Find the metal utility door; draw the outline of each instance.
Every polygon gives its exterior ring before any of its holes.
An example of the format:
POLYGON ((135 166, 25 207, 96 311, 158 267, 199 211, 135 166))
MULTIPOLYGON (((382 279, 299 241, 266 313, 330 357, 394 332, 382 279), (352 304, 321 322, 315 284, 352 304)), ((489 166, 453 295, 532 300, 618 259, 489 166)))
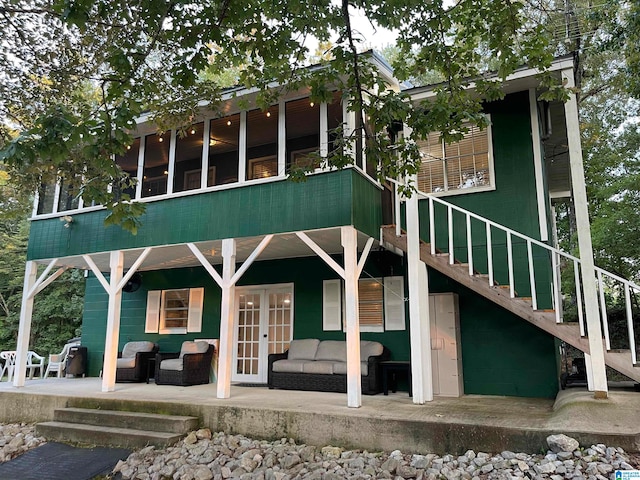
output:
POLYGON ((289 346, 293 333, 293 301, 292 286, 285 287, 273 287, 237 289, 237 329, 235 333, 235 343, 237 347, 234 354, 234 370, 233 381, 256 383, 267 383, 268 354, 284 352, 289 346))

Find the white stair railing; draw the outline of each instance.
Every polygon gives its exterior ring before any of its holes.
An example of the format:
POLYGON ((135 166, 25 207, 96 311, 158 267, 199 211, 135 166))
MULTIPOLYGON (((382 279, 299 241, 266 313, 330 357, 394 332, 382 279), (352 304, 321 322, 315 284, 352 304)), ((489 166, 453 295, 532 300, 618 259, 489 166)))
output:
MULTIPOLYGON (((469 275, 473 275, 485 266, 490 286, 496 286, 496 272, 497 268, 495 251, 506 247, 507 277, 509 296, 516 298, 516 284, 521 288, 528 287, 533 310, 538 310, 545 300, 540 298, 543 292, 550 295, 557 322, 561 323, 563 319, 562 306, 564 298, 575 298, 580 334, 586 336, 581 274, 580 276, 581 263, 579 258, 469 211, 436 197, 425 195, 429 206, 429 234, 431 255, 435 255, 439 246, 446 246, 449 263, 454 265, 455 259, 456 240, 463 245, 458 247, 466 253, 469 275), (561 266, 568 272, 573 268, 574 278, 573 291, 562 291, 561 266), (484 247, 478 240, 479 236, 486 244, 486 265, 482 265, 474 255, 474 248, 484 247), (519 255, 514 250, 514 244, 526 245, 526 255, 519 255), (523 271, 523 257, 526 257, 527 278, 521 280, 517 275, 523 271), (540 262, 536 269, 534 247, 545 255, 538 255, 538 261, 547 264, 545 269, 540 262), (495 242, 497 232, 506 239, 506 246, 495 242), (446 222, 446 228, 437 228, 438 220, 446 222), (437 242, 445 231, 447 235, 446 241, 437 242), (482 226, 483 235, 479 234, 481 228, 473 228, 474 223, 482 226), (464 216, 464 221, 456 222, 456 216, 464 216), (460 229, 464 229, 464 234, 456 236, 460 229), (549 288, 538 288, 547 283, 549 288), (437 209, 444 211, 439 215, 437 209), (552 269, 549 276, 549 264, 552 269), (474 231, 476 239, 474 244, 474 231)), ((636 344, 632 312, 632 295, 640 294, 640 286, 628 280, 596 267, 596 278, 599 294, 600 316, 603 328, 607 350, 611 350, 607 309, 607 292, 610 297, 615 297, 615 292, 624 292, 624 297, 628 340, 633 365, 637 363, 636 344)))

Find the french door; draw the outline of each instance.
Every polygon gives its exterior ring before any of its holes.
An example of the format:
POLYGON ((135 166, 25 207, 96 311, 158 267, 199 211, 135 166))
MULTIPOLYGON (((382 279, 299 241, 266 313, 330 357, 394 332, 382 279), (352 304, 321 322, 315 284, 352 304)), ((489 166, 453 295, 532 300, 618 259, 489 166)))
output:
POLYGON ((237 347, 234 351, 234 371, 232 381, 256 383, 267 383, 268 354, 284 352, 288 347, 293 335, 293 285, 273 285, 275 286, 244 287, 236 289, 236 321, 237 327, 234 337, 234 343, 237 347))

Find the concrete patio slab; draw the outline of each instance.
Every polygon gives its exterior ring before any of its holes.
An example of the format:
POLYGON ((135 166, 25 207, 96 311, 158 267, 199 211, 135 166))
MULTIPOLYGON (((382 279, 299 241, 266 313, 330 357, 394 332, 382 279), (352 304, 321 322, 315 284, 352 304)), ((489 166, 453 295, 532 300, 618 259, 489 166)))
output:
POLYGON ((561 390, 556 400, 472 395, 466 395, 460 398, 439 398, 423 405, 414 404, 406 392, 363 397, 363 407, 354 409, 346 407, 346 394, 333 393, 271 390, 266 388, 233 386, 230 399, 216 399, 214 384, 185 387, 148 384, 117 384, 114 392, 102 393, 100 379, 91 378, 52 379, 30 380, 23 388, 16 388, 6 383, 0 384, 0 422, 34 422, 52 420, 54 408, 71 407, 90 407, 198 416, 203 426, 213 430, 259 438, 271 439, 290 437, 299 442, 314 445, 330 444, 369 450, 400 450, 419 453, 462 453, 468 449, 491 452, 506 450, 536 452, 546 448, 545 437, 553 433, 563 433, 573 436, 586 446, 596 443, 619 446, 629 451, 640 451, 640 393, 627 389, 611 391, 608 400, 594 400, 592 394, 582 389, 561 390))

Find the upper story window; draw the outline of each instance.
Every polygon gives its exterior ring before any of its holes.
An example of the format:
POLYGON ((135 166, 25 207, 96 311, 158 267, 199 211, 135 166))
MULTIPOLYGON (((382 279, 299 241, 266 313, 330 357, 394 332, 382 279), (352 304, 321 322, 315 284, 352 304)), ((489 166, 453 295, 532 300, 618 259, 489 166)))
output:
POLYGON ((51 184, 42 184, 38 192, 38 197, 37 214, 44 214, 53 212, 54 203, 55 189, 55 185, 51 184))
POLYGON ((466 193, 466 191, 487 190, 494 188, 494 176, 491 131, 490 125, 483 130, 472 124, 467 124, 468 132, 464 133, 464 138, 458 142, 447 144, 441 140, 439 133, 435 132, 429 135, 428 139, 418 142, 422 162, 418 176, 418 188, 425 193, 466 193))
MULTIPOLYGON (((138 164, 140 144, 140 138, 135 138, 131 145, 127 149, 124 155, 116 155, 116 162, 124 172, 128 174, 131 179, 136 179, 137 175, 138 164)), ((135 198, 136 190, 135 185, 131 185, 122 189, 122 193, 125 193, 129 195, 131 199, 135 198)))
POLYGON ((211 120, 210 125, 208 159, 208 167, 207 186, 220 185, 237 182, 239 177, 238 176, 240 121, 240 114, 237 114, 229 116, 211 120))
POLYGON ((148 197, 167 193, 167 185, 169 162, 169 153, 171 136, 170 132, 164 132, 160 134, 146 135, 145 140, 144 162, 142 188, 142 197, 148 197))
POLYGON ((294 166, 309 169, 318 168, 319 164, 317 155, 311 155, 319 150, 320 141, 319 137, 320 129, 320 105, 311 102, 309 98, 303 98, 303 99, 287 102, 285 106, 285 115, 287 150, 287 168, 294 166))
POLYGON ((173 187, 174 192, 196 189, 201 187, 201 169, 203 149, 204 123, 198 123, 188 128, 183 136, 178 135, 176 139, 173 187))
POLYGON ((246 155, 247 165, 247 179, 250 180, 270 177, 278 175, 278 121, 279 110, 278 105, 273 105, 265 112, 261 110, 252 110, 247 113, 247 151, 246 155))

